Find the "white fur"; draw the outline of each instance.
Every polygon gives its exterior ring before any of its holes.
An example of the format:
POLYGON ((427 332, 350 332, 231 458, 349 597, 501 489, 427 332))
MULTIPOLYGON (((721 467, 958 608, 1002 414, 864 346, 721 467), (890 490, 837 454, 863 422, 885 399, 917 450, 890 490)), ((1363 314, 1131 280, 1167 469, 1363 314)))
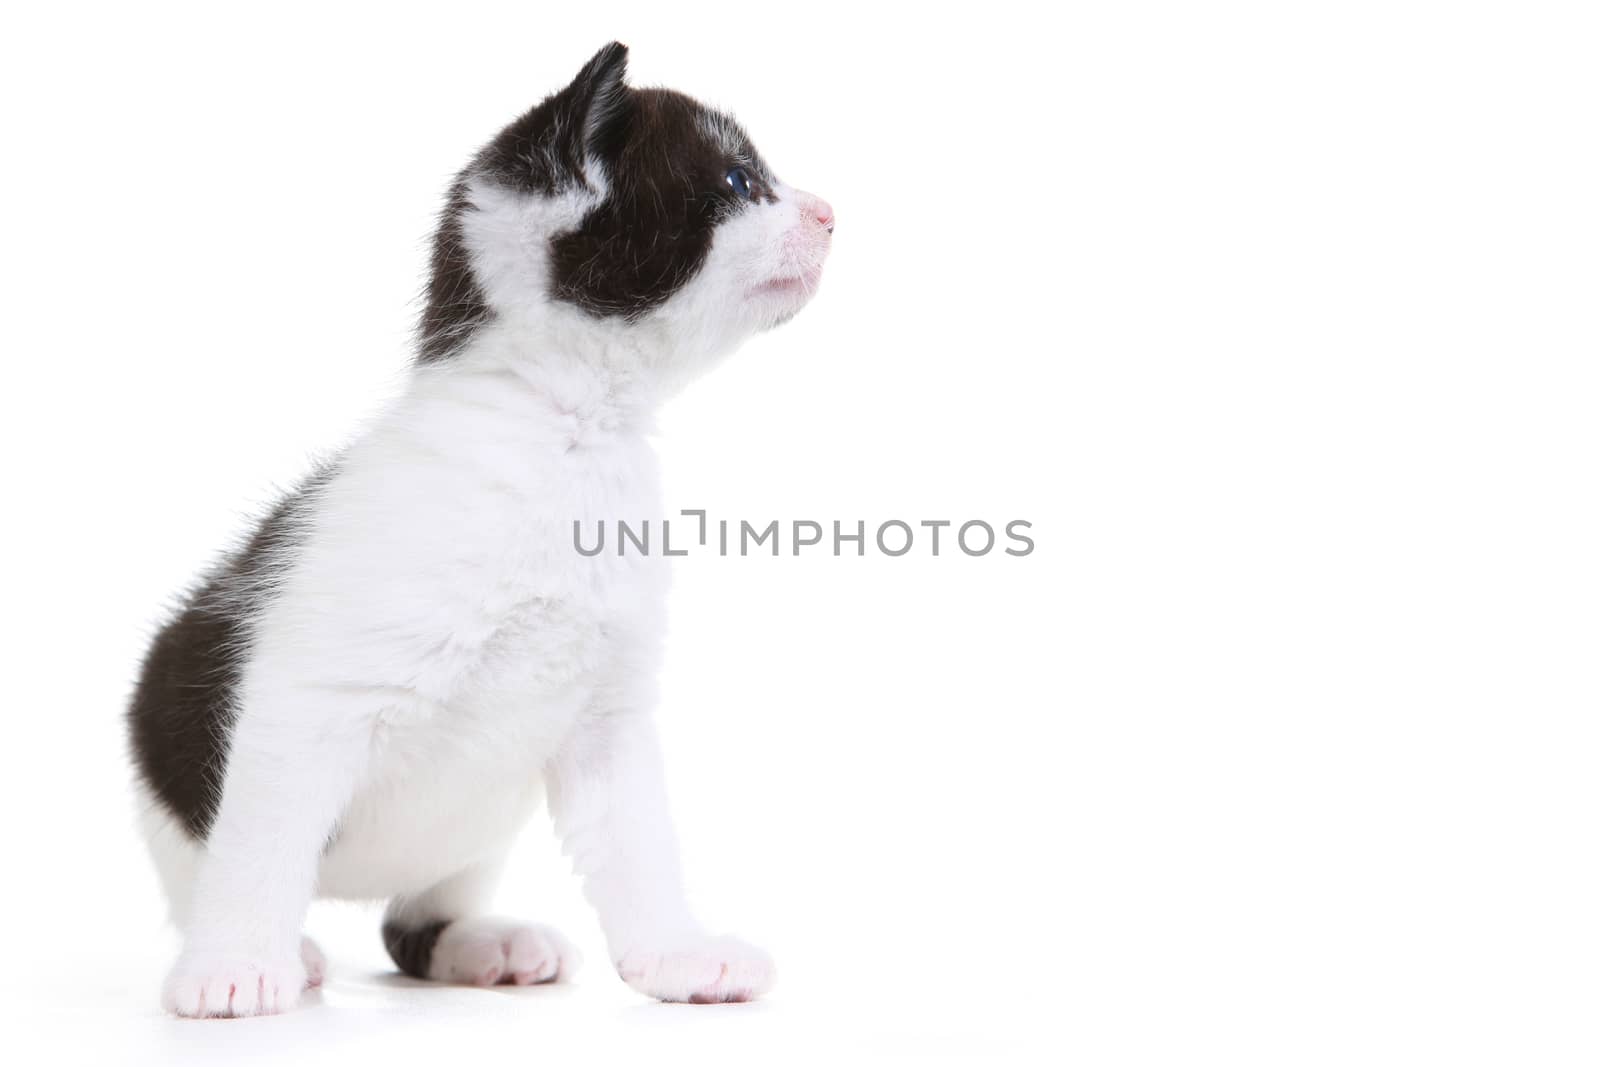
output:
POLYGON ((302 542, 272 570, 273 594, 250 637, 218 814, 202 850, 151 800, 145 826, 186 943, 166 985, 166 1004, 181 1015, 233 1015, 284 1010, 299 996, 316 950, 302 956, 301 923, 311 897, 391 898, 391 917, 460 919, 436 948, 435 976, 450 980, 549 979, 571 970, 576 956, 553 931, 480 918, 509 842, 548 792, 553 816, 626 981, 644 993, 671 1000, 748 999, 771 986, 771 961, 756 948, 706 935, 685 905, 651 714, 668 576, 661 556, 580 555, 572 545, 573 523, 661 516, 656 460, 647 436, 658 404, 753 332, 789 317, 809 296, 828 244, 812 198, 783 186, 780 203, 756 205, 719 227, 706 265, 682 291, 638 322, 596 318, 545 297, 545 255, 551 235, 575 225, 606 191, 597 166, 588 186, 548 200, 475 184, 465 237, 496 317, 448 360, 417 368, 405 394, 340 457, 335 473, 299 514, 302 542), (799 280, 776 291, 762 288, 775 278, 799 280))
POLYGON ((503 983, 526 985, 556 981, 574 972, 580 960, 577 952, 563 936, 551 928, 484 916, 453 921, 445 930, 434 948, 428 977, 438 981, 487 986, 503 983))

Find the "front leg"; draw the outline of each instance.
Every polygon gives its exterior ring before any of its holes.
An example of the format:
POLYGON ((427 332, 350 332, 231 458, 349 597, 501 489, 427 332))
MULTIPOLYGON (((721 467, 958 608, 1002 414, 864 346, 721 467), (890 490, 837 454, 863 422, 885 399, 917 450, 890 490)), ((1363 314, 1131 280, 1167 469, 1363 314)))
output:
POLYGON ((163 999, 168 1009, 182 1016, 240 1016, 281 1012, 294 1005, 308 979, 301 953, 301 928, 313 891, 321 854, 368 758, 371 734, 365 711, 337 694, 309 689, 246 693, 230 738, 221 799, 192 888, 182 952, 166 982, 163 999))
POLYGON ((618 974, 635 990, 665 1001, 703 1003, 750 1000, 766 993, 774 982, 775 970, 768 954, 734 938, 709 936, 691 914, 685 898, 675 836, 667 808, 658 741, 651 718, 643 712, 599 709, 579 727, 567 749, 550 770, 550 804, 558 832, 600 920, 618 974))

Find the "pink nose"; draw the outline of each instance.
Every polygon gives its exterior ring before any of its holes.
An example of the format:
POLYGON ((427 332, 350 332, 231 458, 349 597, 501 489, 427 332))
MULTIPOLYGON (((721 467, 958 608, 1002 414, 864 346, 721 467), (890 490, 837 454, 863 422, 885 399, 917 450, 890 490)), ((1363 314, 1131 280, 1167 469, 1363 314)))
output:
POLYGON ((812 194, 807 194, 808 199, 804 209, 810 212, 830 235, 834 230, 835 222, 833 209, 828 202, 812 194))

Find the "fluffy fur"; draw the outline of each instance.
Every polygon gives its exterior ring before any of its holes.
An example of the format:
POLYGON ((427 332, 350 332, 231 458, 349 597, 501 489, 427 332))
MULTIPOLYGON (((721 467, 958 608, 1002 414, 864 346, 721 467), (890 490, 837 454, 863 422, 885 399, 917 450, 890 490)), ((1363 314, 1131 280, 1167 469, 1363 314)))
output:
POLYGON ((657 405, 753 333, 793 316, 814 291, 833 227, 828 205, 777 180, 733 121, 678 94, 626 86, 622 45, 603 48, 571 84, 510 125, 456 179, 439 225, 416 365, 405 393, 357 441, 280 505, 245 546, 210 574, 151 646, 129 715, 146 832, 185 945, 165 985, 165 1005, 182 1016, 246 1015, 288 1009, 323 963, 300 929, 312 895, 387 900, 383 936, 399 967, 421 978, 472 983, 553 981, 573 971, 577 955, 554 930, 482 914, 511 840, 544 799, 602 925, 617 972, 639 992, 673 1001, 743 1000, 763 994, 773 982, 772 962, 758 948, 707 934, 685 905, 652 716, 667 576, 662 556, 581 556, 571 545, 572 522, 662 515, 650 428, 657 405))

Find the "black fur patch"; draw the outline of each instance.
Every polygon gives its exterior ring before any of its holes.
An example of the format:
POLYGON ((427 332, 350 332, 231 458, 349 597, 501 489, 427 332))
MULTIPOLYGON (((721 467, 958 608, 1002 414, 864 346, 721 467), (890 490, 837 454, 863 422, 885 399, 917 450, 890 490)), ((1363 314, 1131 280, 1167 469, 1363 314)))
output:
POLYGON ((771 179, 746 138, 728 119, 714 119, 735 135, 741 147, 732 155, 705 126, 716 117, 690 98, 667 89, 630 90, 620 120, 627 128, 614 158, 601 157, 610 178, 611 195, 574 230, 552 242, 552 295, 600 315, 638 316, 661 304, 690 280, 706 260, 717 223, 747 205, 726 181, 729 168, 743 164, 751 174, 754 197, 772 199, 771 179))
POLYGON ((392 921, 384 921, 381 929, 383 941, 391 958, 403 973, 416 978, 428 979, 432 955, 442 932, 449 925, 449 921, 434 921, 418 926, 408 926, 392 921))
POLYGON ((473 209, 465 194, 470 180, 489 180, 529 196, 553 196, 575 187, 596 188, 599 176, 587 173, 591 159, 602 166, 609 195, 574 232, 557 237, 551 250, 550 295, 600 316, 637 317, 662 303, 694 276, 706 258, 717 223, 749 205, 727 183, 728 170, 738 164, 750 174, 754 201, 774 201, 775 179, 742 131, 733 121, 672 90, 630 88, 624 83, 627 49, 615 42, 601 49, 570 84, 513 122, 478 153, 453 186, 434 238, 431 280, 419 330, 419 361, 443 360, 494 314, 473 274, 462 236, 462 219, 473 209))
POLYGON ((249 622, 259 614, 269 594, 263 580, 273 558, 296 541, 295 519, 307 496, 331 477, 332 467, 323 467, 263 518, 246 544, 227 559, 192 592, 176 617, 162 627, 146 654, 127 716, 130 745, 136 766, 145 783, 194 838, 203 841, 214 818, 220 797, 233 716, 233 702, 245 658, 249 622))
POLYGON ((418 328, 418 358, 421 363, 444 359, 458 345, 466 340, 478 326, 490 319, 491 313, 484 294, 471 269, 469 255, 462 238, 461 217, 471 208, 467 201, 466 183, 463 177, 453 185, 441 214, 433 242, 427 298, 418 328))

